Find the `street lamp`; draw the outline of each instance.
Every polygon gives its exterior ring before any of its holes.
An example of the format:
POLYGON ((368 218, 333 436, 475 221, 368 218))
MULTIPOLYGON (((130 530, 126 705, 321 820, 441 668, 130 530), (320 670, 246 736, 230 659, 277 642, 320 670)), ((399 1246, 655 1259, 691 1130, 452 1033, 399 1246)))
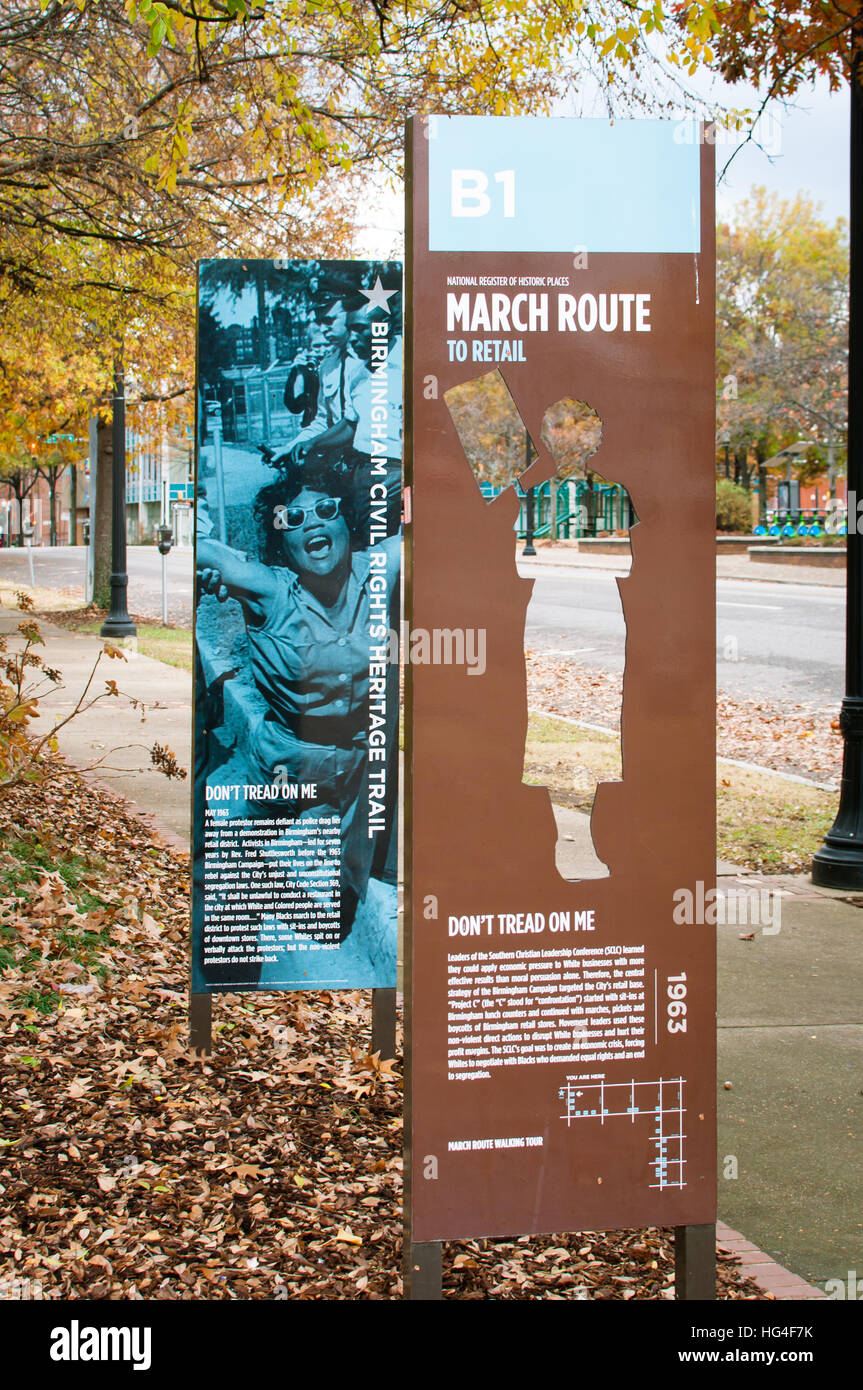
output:
POLYGON ((717 435, 717 441, 724 449, 724 461, 725 475, 726 479, 730 479, 730 463, 729 459, 730 431, 724 425, 717 435))
MULTIPOLYGON (((846 683, 839 721, 844 743, 840 803, 834 823, 812 861, 812 881, 814 885, 859 892, 863 887, 863 644, 860 627, 863 620, 863 558, 858 528, 849 526, 846 541, 846 683)), ((861 55, 858 50, 853 61, 851 78, 850 205, 850 270, 849 305, 847 478, 848 494, 860 495, 863 484, 863 419, 861 415, 861 393, 863 389, 863 343, 860 332, 863 321, 863 176, 863 92, 861 88, 861 55)))
POLYGON ((788 477, 790 481, 791 457, 803 455, 811 448, 819 448, 818 442, 813 440, 799 440, 783 448, 764 462, 763 467, 767 468, 781 461, 786 461, 788 477))
POLYGON ((526 500, 526 521, 525 544, 522 552, 522 556, 535 556, 537 552, 534 546, 534 534, 535 516, 534 512, 535 500, 534 489, 531 487, 526 490, 525 496, 526 500))
MULTIPOLYGON (((536 556, 536 551, 534 545, 534 531, 535 517, 534 510, 535 496, 533 487, 528 487, 526 491, 526 524, 525 545, 521 556, 536 556)), ((532 447, 529 432, 525 430, 525 471, 529 468, 532 462, 532 447)))
POLYGON ((112 638, 136 637, 136 628, 127 611, 128 574, 127 569, 125 512, 125 392, 122 362, 118 354, 114 366, 114 387, 112 421, 112 554, 110 611, 100 630, 100 636, 112 638))

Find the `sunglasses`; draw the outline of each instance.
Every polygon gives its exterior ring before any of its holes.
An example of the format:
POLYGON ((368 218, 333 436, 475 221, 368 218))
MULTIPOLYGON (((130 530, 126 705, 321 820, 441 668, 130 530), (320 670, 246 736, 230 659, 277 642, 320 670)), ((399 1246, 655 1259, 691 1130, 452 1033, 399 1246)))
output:
POLYGON ((304 525, 307 517, 313 514, 318 519, 324 521, 333 521, 340 513, 341 498, 320 498, 310 509, 299 506, 286 507, 282 506, 276 509, 276 525, 278 529, 285 529, 289 530, 298 529, 304 525))

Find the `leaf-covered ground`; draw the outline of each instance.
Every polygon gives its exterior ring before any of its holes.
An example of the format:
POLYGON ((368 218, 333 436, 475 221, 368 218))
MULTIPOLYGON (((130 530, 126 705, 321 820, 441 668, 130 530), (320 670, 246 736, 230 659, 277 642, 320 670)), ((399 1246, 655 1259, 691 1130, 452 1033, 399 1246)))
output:
MULTIPOLYGON (((838 724, 838 710, 819 710, 807 705, 778 701, 740 699, 720 691, 717 700, 717 755, 837 786, 840 779, 843 743, 838 724)), ((590 668, 558 654, 527 651, 528 704, 531 708, 613 729, 619 728, 622 687, 621 676, 590 668)))
MULTIPOLYGON (((401 1296, 401 1090, 398 1066, 368 1056, 368 994, 222 995, 214 1003, 215 1039, 211 1058, 197 1058, 187 1050, 188 858, 159 842, 117 801, 70 777, 41 789, 26 787, 0 803, 0 1014, 5 1060, 0 1127, 0 1279, 29 1280, 44 1298, 393 1299, 401 1296)), ((459 1299, 647 1299, 672 1297, 673 1264, 669 1233, 654 1230, 448 1244, 444 1256, 444 1296, 459 1299)), ((720 1298, 762 1297, 729 1257, 720 1258, 720 1298)))

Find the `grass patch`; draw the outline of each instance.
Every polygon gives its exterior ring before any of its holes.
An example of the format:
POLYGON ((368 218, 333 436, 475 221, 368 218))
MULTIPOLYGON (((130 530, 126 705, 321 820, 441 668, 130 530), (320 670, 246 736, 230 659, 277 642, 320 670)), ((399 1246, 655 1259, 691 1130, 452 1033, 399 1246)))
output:
POLYGON ((138 630, 138 651, 147 657, 191 672, 193 668, 193 637, 190 629, 171 627, 164 627, 160 624, 143 622, 135 619, 138 630))
POLYGON ((586 812, 591 811, 597 782, 621 780, 620 740, 617 736, 581 728, 552 717, 530 715, 525 750, 524 781, 529 784, 547 786, 555 804, 586 812))
POLYGON ((32 586, 25 580, 26 570, 17 581, 6 579, 0 580, 0 604, 9 608, 17 608, 17 592, 24 592, 33 600, 36 611, 50 610, 59 614, 67 612, 72 614, 81 607, 81 589, 73 591, 61 590, 39 586, 32 586))
MULTIPOLYGON (((0 582, 0 605, 16 609, 18 591, 28 594, 33 600, 36 620, 41 618, 67 630, 98 637, 107 612, 92 604, 82 608, 80 593, 31 586, 27 583, 4 580, 0 582)), ((131 615, 138 632, 138 652, 153 659, 191 672, 193 665, 193 641, 191 629, 164 625, 152 619, 131 615)))
POLYGON ((47 1016, 56 1012, 62 1001, 62 996, 54 990, 42 990, 36 985, 21 992, 16 998, 16 1002, 24 1009, 34 1009, 39 1015, 47 1016))
POLYGON ((32 837, 6 839, 1 846, 6 852, 6 864, 0 862, 0 886, 7 892, 17 893, 23 884, 34 882, 44 872, 57 872, 70 891, 79 909, 83 911, 105 906, 104 901, 86 887, 86 881, 96 869, 104 868, 102 860, 89 860, 79 853, 58 849, 57 845, 32 837))
MULTIPOLYGON (((769 873, 794 873, 807 871, 813 853, 820 845, 835 816, 838 793, 787 780, 767 771, 751 771, 720 762, 717 771, 717 850, 719 857, 744 868, 769 873)), ((530 715, 527 732, 524 780, 530 784, 548 786, 553 803, 590 813, 599 781, 620 780, 621 774, 619 736, 582 728, 553 717, 530 715)))
POLYGON ((741 866, 767 873, 807 872, 813 854, 820 846, 835 817, 839 793, 791 782, 766 772, 753 772, 720 763, 717 780, 717 826, 718 852, 721 857, 741 866))
MULTIPOLYGON (((20 911, 26 915, 28 902, 34 885, 47 873, 56 873, 66 887, 69 899, 80 914, 98 913, 108 905, 92 888, 93 875, 103 864, 34 837, 6 838, 0 853, 0 896, 12 898, 21 903, 20 911)), ((69 959, 92 975, 103 976, 108 972, 103 958, 110 943, 109 926, 94 928, 77 925, 46 928, 51 960, 69 959)), ((44 961, 43 953, 31 944, 33 938, 22 934, 16 927, 4 924, 0 928, 0 970, 13 967, 24 977, 44 961)), ((43 1014, 53 1013, 61 996, 54 991, 40 988, 34 983, 17 996, 18 1002, 43 1014)))
POLYGON ((4 969, 14 966, 23 972, 33 969, 40 957, 39 953, 34 949, 19 949, 19 933, 12 926, 2 925, 0 929, 0 969, 4 969))

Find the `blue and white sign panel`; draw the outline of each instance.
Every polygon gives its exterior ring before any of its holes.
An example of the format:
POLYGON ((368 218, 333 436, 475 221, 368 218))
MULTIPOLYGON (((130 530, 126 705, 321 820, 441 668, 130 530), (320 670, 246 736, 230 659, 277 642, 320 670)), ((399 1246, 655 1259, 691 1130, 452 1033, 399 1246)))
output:
POLYGON ((426 121, 429 150, 429 251, 483 251, 633 253, 698 253, 701 248, 699 205, 700 152, 691 121, 623 120, 553 118, 542 121, 542 140, 537 139, 537 122, 531 118, 456 117, 430 116, 426 121))

